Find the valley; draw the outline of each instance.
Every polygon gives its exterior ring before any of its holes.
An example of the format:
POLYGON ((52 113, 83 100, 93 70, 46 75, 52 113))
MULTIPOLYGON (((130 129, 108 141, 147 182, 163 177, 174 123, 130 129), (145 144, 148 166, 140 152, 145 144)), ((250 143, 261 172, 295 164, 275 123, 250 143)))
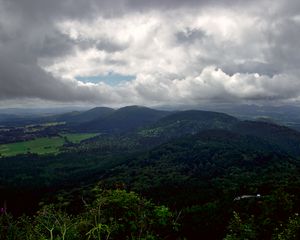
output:
POLYGON ((15 156, 21 154, 37 154, 41 155, 46 154, 56 154, 65 150, 69 146, 73 144, 79 144, 81 141, 97 136, 97 134, 90 133, 90 134, 85 133, 79 134, 81 133, 76 133, 72 134, 70 133, 68 134, 58 134, 57 136, 45 137, 41 137, 33 138, 33 140, 27 140, 20 142, 11 143, 5 144, 0 144, 0 157, 15 156))

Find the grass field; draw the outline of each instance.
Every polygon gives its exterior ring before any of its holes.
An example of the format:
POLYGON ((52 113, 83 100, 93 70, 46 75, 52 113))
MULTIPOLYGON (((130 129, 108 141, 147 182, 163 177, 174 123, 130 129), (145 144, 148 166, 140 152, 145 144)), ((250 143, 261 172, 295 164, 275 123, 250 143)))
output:
POLYGON ((91 138, 98 135, 99 134, 89 133, 80 133, 76 134, 63 134, 60 136, 66 137, 70 142, 75 143, 79 143, 83 140, 91 138))
POLYGON ((0 145, 0 156, 6 157, 7 156, 14 156, 20 154, 30 153, 43 154, 53 154, 58 153, 63 145, 66 141, 66 139, 71 142, 74 143, 79 143, 83 140, 96 136, 98 134, 63 134, 60 136, 48 138, 46 137, 42 138, 38 138, 33 140, 8 144, 4 144, 0 145))

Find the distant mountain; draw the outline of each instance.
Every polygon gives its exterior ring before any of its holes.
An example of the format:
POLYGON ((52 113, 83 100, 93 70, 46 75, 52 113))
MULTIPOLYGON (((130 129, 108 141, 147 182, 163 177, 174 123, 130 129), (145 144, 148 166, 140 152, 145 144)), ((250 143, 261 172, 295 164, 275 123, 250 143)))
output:
POLYGON ((16 119, 18 116, 12 114, 0 113, 0 123, 3 122, 10 121, 8 120, 16 119))
POLYGON ((295 156, 300 154, 300 133, 297 131, 287 127, 269 122, 255 121, 243 121, 226 114, 206 111, 191 110, 189 111, 182 111, 171 114, 159 120, 155 123, 138 130, 137 134, 141 141, 147 144, 155 145, 159 143, 162 143, 175 138, 179 138, 186 135, 194 135, 204 131, 213 129, 226 130, 236 134, 240 134, 246 136, 252 136, 263 140, 283 151, 295 156))
POLYGON ((238 120, 236 118, 223 113, 209 111, 193 110, 188 110, 186 111, 182 111, 174 113, 160 120, 159 123, 165 124, 167 123, 171 123, 175 121, 196 121, 205 123, 207 122, 211 122, 213 121, 214 123, 219 122, 226 122, 230 123, 235 122, 238 120))
POLYGON ((42 108, 0 108, 0 114, 10 114, 18 116, 30 116, 28 117, 37 116, 42 116, 57 115, 73 111, 84 111, 88 109, 85 107, 78 107, 74 106, 76 107, 62 107, 42 108))
POLYGON ((91 110, 80 112, 82 111, 75 111, 58 115, 48 117, 47 120, 50 121, 66 122, 68 124, 79 124, 92 121, 96 119, 99 119, 107 116, 115 111, 114 109, 105 107, 96 107, 96 108, 89 109, 91 110))
MULTIPOLYGON (((0 125, 7 126, 30 124, 38 124, 44 122, 66 122, 65 128, 70 130, 82 132, 94 132, 128 134, 137 142, 144 146, 147 145, 152 146, 160 144, 167 141, 187 135, 194 135, 202 131, 213 129, 227 130, 235 133, 257 137, 265 140, 277 147, 290 154, 295 155, 300 154, 300 132, 290 129, 290 128, 274 124, 270 122, 256 121, 243 121, 224 113, 196 110, 192 110, 173 112, 158 110, 140 106, 129 106, 115 110, 111 108, 103 107, 98 107, 85 111, 77 111, 44 117, 11 115, 7 113, 0 115, 0 125)), ((258 108, 253 106, 248 107, 253 111, 258 108)), ((278 108, 270 108, 273 112, 278 108)), ((283 112, 286 108, 280 108, 283 112)))
POLYGON ((41 118, 38 116, 34 115, 32 116, 28 114, 29 115, 18 115, 12 114, 0 113, 0 126, 12 127, 19 126, 24 126, 24 125, 36 123, 41 118))
POLYGON ((211 109, 217 109, 221 112, 227 113, 242 119, 253 120, 261 119, 262 118, 266 119, 270 119, 274 122, 279 123, 286 126, 291 127, 299 131, 300 129, 300 107, 298 106, 287 105, 277 106, 268 106, 246 105, 230 105, 224 106, 219 106, 211 107, 211 109))
MULTIPOLYGON (((250 121, 243 121, 229 115, 221 113, 197 110, 193 110, 178 112, 163 112, 141 107, 127 107, 115 111, 103 118, 80 125, 77 130, 86 131, 94 131, 108 133, 107 137, 102 135, 86 141, 84 147, 93 146, 97 146, 102 149, 104 142, 109 141, 110 142, 127 143, 127 147, 132 145, 136 146, 135 148, 141 150, 150 148, 175 139, 190 135, 200 135, 209 130, 225 130, 231 133, 254 138, 264 141, 273 146, 280 151, 295 156, 300 155, 300 133, 287 127, 266 122, 250 121), (115 137, 109 133, 122 133, 115 137)), ((118 146, 111 143, 109 146, 118 146)), ((227 141, 231 141, 230 136, 227 141)))
POLYGON ((56 108, 14 108, 0 109, 0 122, 2 125, 14 127, 12 126, 22 126, 30 124, 38 124, 47 122, 58 121, 62 122, 71 120, 77 115, 79 115, 87 108, 73 107, 74 108, 68 107, 56 108))
POLYGON ((129 107, 124 107, 114 111, 104 117, 100 117, 88 122, 82 124, 78 126, 78 130, 90 131, 94 131, 110 133, 115 132, 125 132, 139 128, 153 123, 171 113, 170 112, 155 110, 150 108, 138 106, 127 106, 129 107))
MULTIPOLYGON (((193 110, 174 112, 161 111, 139 106, 130 106, 115 110, 107 108, 95 108, 85 112, 79 113, 75 112, 63 115, 64 119, 68 123, 72 122, 75 130, 80 131, 110 133, 125 133, 132 136, 129 137, 143 146, 154 146, 176 138, 179 138, 186 135, 194 135, 206 130, 217 129, 230 131, 239 134, 253 136, 264 140, 288 153, 293 155, 300 154, 300 133, 292 129, 269 122, 257 121, 243 121, 224 113, 213 112, 209 111, 193 110), (87 120, 95 118, 90 122, 87 120)), ((97 141, 96 137, 93 141, 97 141)))
POLYGON ((289 154, 298 155, 300 154, 300 132, 287 127, 271 123, 254 121, 240 121, 232 128, 232 132, 233 131, 237 133, 246 135, 255 136, 265 140, 289 153, 289 154))
POLYGON ((139 131, 139 135, 147 137, 156 137, 168 139, 184 135, 191 134, 195 134, 202 130, 213 129, 231 129, 233 125, 239 122, 239 120, 233 117, 226 114, 214 112, 195 110, 190 110, 188 111, 183 111, 174 113, 167 116, 159 120, 154 124, 143 129, 139 131))

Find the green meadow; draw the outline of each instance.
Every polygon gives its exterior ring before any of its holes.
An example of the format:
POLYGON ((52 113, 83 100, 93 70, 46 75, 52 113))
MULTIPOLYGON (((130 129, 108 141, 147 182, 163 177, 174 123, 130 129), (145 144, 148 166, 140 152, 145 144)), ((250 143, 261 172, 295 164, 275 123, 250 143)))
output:
POLYGON ((93 133, 86 134, 82 134, 62 134, 61 136, 51 137, 50 138, 46 137, 38 138, 33 140, 0 145, 0 156, 5 157, 10 156, 14 156, 20 154, 31 153, 42 154, 40 155, 47 154, 55 154, 60 152, 60 149, 64 144, 67 141, 74 143, 79 143, 83 140, 91 138, 97 135, 93 133))
POLYGON ((61 134, 61 136, 66 137, 68 140, 69 141, 73 143, 79 143, 84 140, 97 136, 99 134, 91 133, 76 133, 72 134, 61 134))

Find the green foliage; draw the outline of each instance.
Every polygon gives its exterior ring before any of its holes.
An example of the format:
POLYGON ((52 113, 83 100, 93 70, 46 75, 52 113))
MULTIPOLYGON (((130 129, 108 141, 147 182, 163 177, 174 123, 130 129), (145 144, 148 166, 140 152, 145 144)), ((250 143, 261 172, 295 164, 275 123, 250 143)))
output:
POLYGON ((38 138, 33 140, 13 143, 0 145, 0 156, 15 156, 19 154, 34 153, 43 155, 44 154, 55 154, 60 152, 62 150, 60 149, 67 141, 73 143, 79 143, 84 140, 94 137, 98 134, 91 133, 89 134, 79 133, 76 134, 63 134, 60 136, 50 137, 46 137, 38 138))
POLYGON ((34 226, 34 231, 37 236, 42 239, 63 239, 61 240, 70 239, 74 239, 78 236, 75 227, 75 223, 73 219, 66 213, 57 208, 53 205, 49 205, 43 207, 36 215, 33 222, 34 226))
POLYGON ((290 216, 286 221, 279 224, 272 230, 273 235, 266 238, 260 235, 261 227, 254 218, 254 215, 243 221, 240 216, 237 212, 233 212, 233 216, 228 228, 228 232, 224 240, 229 240, 262 239, 285 240, 294 240, 299 239, 300 235, 300 218, 298 214, 294 214, 291 218, 290 216))
POLYGON ((103 191, 97 188, 98 193, 94 202, 86 206, 84 211, 75 215, 71 215, 53 204, 43 206, 32 218, 24 216, 16 219, 7 214, 0 215, 0 239, 29 239, 33 240, 44 239, 56 240, 81 239, 159 239, 167 238, 171 239, 176 236, 175 228, 179 224, 175 222, 173 214, 166 206, 158 206, 132 192, 127 192, 124 190, 107 190, 103 191))
POLYGON ((253 228, 251 221, 247 222, 248 223, 243 223, 238 213, 237 212, 233 212, 233 217, 230 223, 229 228, 229 235, 228 233, 224 240, 253 240, 257 239, 256 236, 255 230, 253 228))
POLYGON ((133 239, 142 239, 151 236, 156 239, 164 235, 172 234, 174 225, 173 215, 167 207, 163 206, 156 206, 150 201, 140 197, 133 192, 127 192, 124 190, 107 190, 101 192, 100 195, 94 203, 89 208, 90 223, 91 221, 93 226, 92 233, 97 232, 97 233, 102 232, 116 239, 123 239, 127 236, 129 236, 133 239), (92 215, 95 219, 90 219, 92 215))
POLYGON ((275 234, 273 239, 276 240, 296 240, 300 238, 300 219, 299 214, 294 214, 294 216, 289 218, 289 220, 288 221, 284 227, 279 233, 275 234))
MULTIPOLYGON (((19 196, 19 191, 29 198, 41 192, 41 196, 49 202, 54 192, 63 189, 72 193, 75 200, 66 193, 55 196, 57 200, 54 205, 45 205, 35 216, 15 219, 3 214, 2 234, 13 234, 15 239, 127 239, 175 239, 177 229, 178 235, 191 239, 222 239, 282 239, 286 236, 292 238, 298 235, 298 220, 293 214, 300 211, 300 162, 298 157, 300 140, 299 133, 286 128, 270 124, 253 122, 243 122, 224 114, 190 111, 172 114, 149 126, 145 127, 149 122, 147 116, 140 119, 138 112, 147 112, 153 116, 148 110, 135 107, 105 115, 105 121, 95 120, 92 125, 106 133, 84 141, 80 145, 72 144, 69 136, 65 136, 64 153, 53 156, 49 155, 43 156, 32 154, 0 159, 1 175, 0 201, 8 200, 11 211, 23 204, 22 210, 29 208, 30 201, 24 199, 14 202, 15 196, 19 196), (129 191, 95 189, 96 199, 91 202, 89 197, 82 199, 75 193, 88 191, 90 185, 100 180, 103 184, 103 188, 109 189, 118 186, 129 191), (143 126, 127 135, 119 133, 143 126), (137 195, 129 190, 137 192, 151 201, 137 195), (134 114, 128 118, 128 111, 134 114), (255 197, 258 192, 262 197, 255 197)), ((150 123, 165 113, 161 112, 151 119, 150 123)), ((80 141, 80 136, 74 136, 73 141, 80 141)))
POLYGON ((236 209, 234 212, 227 231, 226 239, 299 239, 300 221, 298 214, 292 213, 296 210, 295 201, 295 196, 289 194, 283 189, 277 189, 258 201, 251 199, 240 200, 240 202, 236 204, 236 209))
POLYGON ((195 134, 201 131, 209 129, 230 129, 234 124, 239 121, 235 118, 230 116, 222 113, 211 112, 205 111, 190 110, 171 114, 161 119, 157 122, 151 126, 146 127, 138 132, 138 134, 144 137, 159 137, 165 139, 169 139, 182 136, 189 134, 195 134))
POLYGON ((42 154, 56 153, 59 152, 59 147, 63 145, 64 141, 64 139, 60 137, 53 137, 49 138, 47 137, 43 137, 45 138, 40 138, 33 140, 22 142, 13 143, 2 145, 0 147, 0 152, 2 156, 14 156, 20 154, 25 154, 28 152, 42 154))
POLYGON ((71 143, 75 143, 75 144, 87 139, 92 138, 98 135, 99 134, 93 133, 74 133, 70 134, 71 133, 67 134, 61 134, 61 136, 67 138, 67 140, 71 142, 71 143))

